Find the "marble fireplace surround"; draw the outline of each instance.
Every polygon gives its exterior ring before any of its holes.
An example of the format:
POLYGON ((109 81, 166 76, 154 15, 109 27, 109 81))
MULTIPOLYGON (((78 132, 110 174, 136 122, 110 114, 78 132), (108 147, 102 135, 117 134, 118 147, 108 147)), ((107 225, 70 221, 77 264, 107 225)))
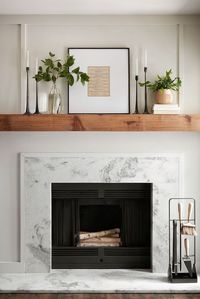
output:
POLYGON ((180 196, 182 184, 182 178, 183 154, 162 154, 110 153, 21 153, 21 211, 22 215, 21 230, 21 250, 22 260, 25 266, 25 272, 34 273, 46 273, 51 271, 51 183, 56 182, 62 183, 69 182, 153 182, 153 196, 152 251, 152 260, 153 272, 166 272, 168 265, 168 199, 172 197, 176 197, 180 196))

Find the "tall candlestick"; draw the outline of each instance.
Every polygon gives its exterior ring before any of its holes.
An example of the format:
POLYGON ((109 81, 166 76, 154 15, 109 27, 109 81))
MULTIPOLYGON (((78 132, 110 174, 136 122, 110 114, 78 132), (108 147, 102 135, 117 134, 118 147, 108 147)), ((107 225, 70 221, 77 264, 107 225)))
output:
POLYGON ((34 114, 40 114, 39 109, 38 95, 38 82, 36 79, 36 108, 34 114))
MULTIPOLYGON (((147 96, 148 98, 147 92, 147 88, 146 84, 145 85, 145 105, 144 114, 149 114, 148 109, 147 101, 148 102, 147 96)), ((147 82, 147 67, 144 67, 145 81, 145 83, 147 82)))
MULTIPOLYGON (((36 109, 34 114, 39 114, 40 113, 39 110, 38 94, 38 80, 36 79, 35 78, 36 82, 36 109)), ((36 57, 35 64, 35 73, 37 76, 38 72, 38 57, 36 57)))
POLYGON ((138 67, 138 58, 137 56, 135 63, 135 74, 137 77, 139 72, 138 71, 139 68, 138 67))
POLYGON ((135 83, 136 91, 135 106, 135 114, 138 114, 139 113, 138 108, 138 75, 135 75, 135 79, 136 85, 135 83))
POLYGON ((30 115, 31 113, 29 107, 29 67, 26 67, 27 82, 26 95, 26 110, 24 114, 26 115, 30 115))
POLYGON ((147 68, 147 50, 145 48, 144 55, 144 67, 147 68))
POLYGON ((26 55, 26 67, 29 68, 30 64, 30 59, 29 50, 27 50, 26 55))
POLYGON ((38 57, 36 57, 35 66, 35 74, 39 73, 38 72, 38 57))

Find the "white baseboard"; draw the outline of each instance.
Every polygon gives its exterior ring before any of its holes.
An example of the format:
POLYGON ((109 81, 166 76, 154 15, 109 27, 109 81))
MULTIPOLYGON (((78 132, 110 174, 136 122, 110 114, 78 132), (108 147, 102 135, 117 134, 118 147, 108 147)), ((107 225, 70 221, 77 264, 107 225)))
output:
POLYGON ((25 264, 22 262, 0 262, 0 273, 24 273, 25 271, 25 264))

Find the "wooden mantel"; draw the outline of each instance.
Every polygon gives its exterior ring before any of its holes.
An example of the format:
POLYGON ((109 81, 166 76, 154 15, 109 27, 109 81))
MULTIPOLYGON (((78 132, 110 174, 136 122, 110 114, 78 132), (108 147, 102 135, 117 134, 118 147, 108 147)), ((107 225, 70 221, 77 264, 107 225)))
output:
POLYGON ((188 115, 155 115, 151 114, 147 115, 142 114, 136 115, 132 114, 91 114, 49 115, 32 115, 6 114, 0 114, 0 131, 130 131, 180 131, 191 132, 193 131, 200 132, 200 114, 188 115))

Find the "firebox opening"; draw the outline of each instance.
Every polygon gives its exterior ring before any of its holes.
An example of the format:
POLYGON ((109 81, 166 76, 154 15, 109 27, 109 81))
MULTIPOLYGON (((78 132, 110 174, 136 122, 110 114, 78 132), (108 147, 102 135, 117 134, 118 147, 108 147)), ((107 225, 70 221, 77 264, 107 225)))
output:
POLYGON ((151 243, 152 205, 152 183, 52 183, 52 268, 56 269, 79 268, 122 268, 151 269, 151 243))
POLYGON ((121 207, 118 205, 82 205, 84 206, 80 206, 80 231, 93 232, 108 230, 109 230, 117 228, 121 229, 122 218, 122 214, 121 207))
POLYGON ((120 205, 101 205, 80 205, 80 229, 79 238, 77 246, 84 247, 118 247, 122 245, 121 233, 122 215, 122 211, 120 205))

